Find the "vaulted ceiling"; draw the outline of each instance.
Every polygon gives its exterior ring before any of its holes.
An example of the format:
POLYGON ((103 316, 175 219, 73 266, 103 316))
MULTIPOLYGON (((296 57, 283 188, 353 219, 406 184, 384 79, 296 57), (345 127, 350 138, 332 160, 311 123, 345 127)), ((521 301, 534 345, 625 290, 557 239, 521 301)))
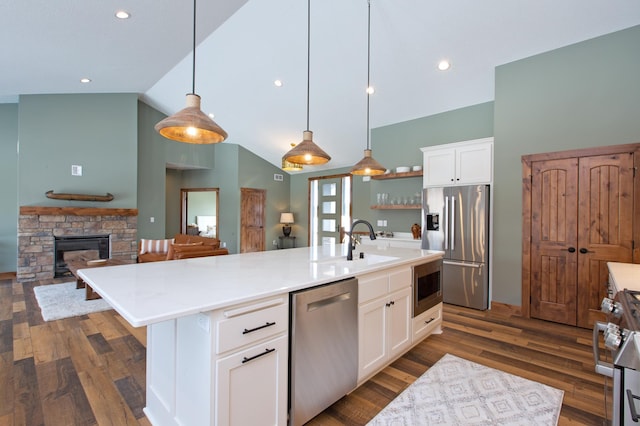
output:
MULTIPOLYGON (((371 98, 371 124, 373 128, 493 100, 495 66, 640 24, 640 2, 636 0, 450 0, 371 0, 371 81, 376 91, 371 98), (438 61, 446 58, 453 64, 447 72, 437 70, 438 61)), ((0 3, 0 37, 2 44, 0 59, 0 102, 16 102, 19 94, 70 93, 139 93, 144 101, 169 115, 185 107, 185 94, 191 91, 193 2, 183 0, 92 1, 70 0, 5 0, 0 3), (116 10, 127 10, 132 16, 124 21, 114 18, 116 10), (91 83, 79 83, 83 76, 91 79, 91 83)), ((196 92, 202 97, 202 111, 215 114, 215 121, 230 134, 226 143, 238 143, 277 166, 290 144, 299 142, 306 127, 307 85, 307 0, 199 0, 197 6, 196 92), (276 79, 283 81, 281 88, 273 84, 276 79)), ((366 144, 367 0, 315 0, 311 2, 310 97, 310 128, 314 133, 314 141, 334 158, 324 168, 351 166, 360 159, 366 144)))

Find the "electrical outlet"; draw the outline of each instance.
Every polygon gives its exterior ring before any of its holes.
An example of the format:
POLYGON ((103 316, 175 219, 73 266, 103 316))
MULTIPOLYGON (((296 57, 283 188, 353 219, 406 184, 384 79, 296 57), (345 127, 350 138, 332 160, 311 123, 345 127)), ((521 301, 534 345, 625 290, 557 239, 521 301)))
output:
POLYGON ((281 174, 274 174, 274 181, 283 181, 283 175, 281 174))
POLYGON ((155 221, 155 217, 150 217, 150 223, 154 223, 155 221))
POLYGON ((82 166, 80 165, 72 165, 71 168, 71 172, 72 176, 82 176, 82 166))
POLYGON ((275 247, 279 246, 278 245, 277 240, 274 239, 272 242, 272 245, 275 247))

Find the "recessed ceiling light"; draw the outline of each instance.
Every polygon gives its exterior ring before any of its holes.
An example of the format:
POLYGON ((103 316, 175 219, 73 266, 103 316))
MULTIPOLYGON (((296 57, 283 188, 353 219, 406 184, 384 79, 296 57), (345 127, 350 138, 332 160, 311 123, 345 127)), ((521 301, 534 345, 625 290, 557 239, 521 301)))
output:
POLYGON ((127 12, 123 10, 120 10, 116 12, 115 15, 118 19, 126 19, 130 18, 130 14, 127 12))
POLYGON ((374 94, 375 92, 375 88, 373 86, 369 86, 368 88, 367 86, 366 93, 370 94, 374 94))
POLYGON ((281 80, 277 79, 274 81, 274 85, 277 87, 281 87, 283 86, 283 82, 281 80))
POLYGON ((447 60, 441 60, 438 64, 438 69, 442 71, 445 71, 451 68, 451 63, 447 60))
POLYGON ((212 113, 209 113, 208 116, 212 119, 216 118, 214 117, 216 116, 212 113))
POLYGON ((81 78, 80 81, 82 83, 90 83, 91 81, 91 79, 87 78, 81 78))

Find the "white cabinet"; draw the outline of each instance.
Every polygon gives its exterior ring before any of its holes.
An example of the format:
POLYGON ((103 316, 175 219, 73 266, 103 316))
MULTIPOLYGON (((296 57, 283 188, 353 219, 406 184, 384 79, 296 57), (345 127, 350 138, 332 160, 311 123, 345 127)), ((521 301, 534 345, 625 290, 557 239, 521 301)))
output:
POLYGON ((149 326, 147 330, 147 406, 144 411, 154 426, 175 425, 287 425, 288 363, 288 294, 255 301, 215 311, 191 315, 149 326))
POLYGON ((492 179, 493 149, 493 138, 486 138, 477 140, 422 148, 424 158, 423 175, 423 186, 464 185, 468 184, 491 183, 492 179))
POLYGON ((284 335, 255 346, 235 352, 217 361, 216 366, 217 385, 216 390, 216 425, 277 425, 286 423, 287 389, 287 359, 288 337, 284 335))
POLYGON ((404 267, 358 277, 359 285, 359 306, 358 310, 359 344, 359 360, 358 383, 360 383, 383 368, 397 357, 403 354, 412 343, 411 330, 411 267, 404 267))

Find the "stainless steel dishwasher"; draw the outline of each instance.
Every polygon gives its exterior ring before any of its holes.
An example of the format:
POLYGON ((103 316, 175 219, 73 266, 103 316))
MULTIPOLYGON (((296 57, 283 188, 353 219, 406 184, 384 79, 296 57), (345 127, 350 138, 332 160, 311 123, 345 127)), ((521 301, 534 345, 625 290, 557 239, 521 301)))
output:
POLYGON ((290 335, 290 348, 289 425, 298 426, 307 422, 343 396, 356 388, 357 384, 358 356, 357 279, 352 278, 345 280, 290 293, 291 320, 290 335))

